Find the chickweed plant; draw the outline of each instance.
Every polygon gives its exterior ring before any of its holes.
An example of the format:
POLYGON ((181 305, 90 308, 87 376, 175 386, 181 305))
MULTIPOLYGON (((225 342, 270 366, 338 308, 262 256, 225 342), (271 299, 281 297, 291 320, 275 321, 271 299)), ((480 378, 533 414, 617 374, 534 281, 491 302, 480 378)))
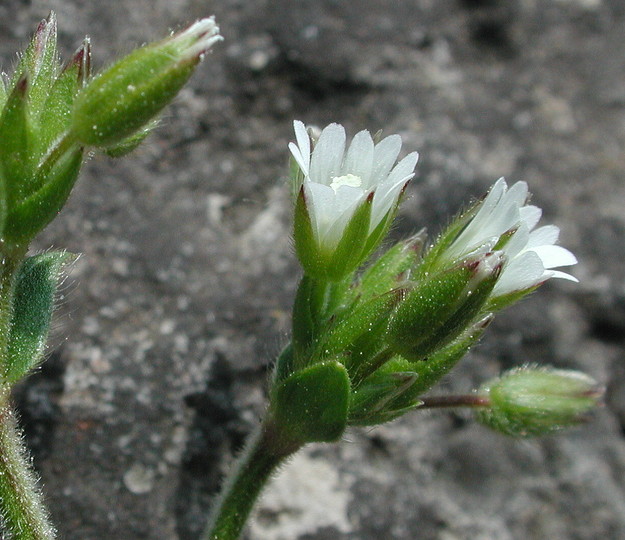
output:
MULTIPOLYGON (((303 272, 294 301, 290 341, 275 360, 265 415, 230 472, 210 517, 203 540, 238 539, 256 499, 278 466, 307 444, 338 442, 348 426, 377 426, 406 414, 436 407, 472 408, 479 423, 512 437, 545 435, 579 423, 598 402, 603 389, 585 374, 542 366, 525 366, 506 372, 467 395, 430 397, 426 394, 479 340, 496 313, 525 297, 551 278, 577 280, 558 268, 576 264, 574 254, 557 244, 559 229, 553 225, 538 226, 542 210, 530 203, 527 183, 497 180, 486 195, 453 220, 432 243, 421 233, 380 250, 418 163, 415 151, 398 160, 402 145, 399 134, 379 139, 363 129, 348 142, 344 128, 336 123, 319 130, 294 121, 294 141, 289 145, 294 247, 303 272)), ((11 390, 42 362, 58 286, 75 255, 61 250, 29 254, 29 242, 62 210, 88 154, 98 151, 118 159, 136 148, 157 125, 159 113, 173 100, 212 46, 222 39, 213 17, 200 20, 183 31, 137 49, 96 75, 91 74, 91 47, 88 37, 64 65, 58 59, 56 17, 52 14, 41 22, 12 74, 0 81, 0 515, 3 539, 48 540, 56 537, 12 409, 11 390)))

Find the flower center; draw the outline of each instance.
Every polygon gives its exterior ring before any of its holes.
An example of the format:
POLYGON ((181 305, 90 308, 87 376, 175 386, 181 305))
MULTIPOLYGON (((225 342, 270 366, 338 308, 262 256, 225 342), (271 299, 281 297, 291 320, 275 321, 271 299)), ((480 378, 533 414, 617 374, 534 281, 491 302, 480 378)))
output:
POLYGON ((330 187, 334 190, 335 194, 341 186, 347 186, 354 187, 358 188, 362 186, 362 179, 358 176, 352 174, 348 174, 342 176, 334 177, 331 182, 330 187))

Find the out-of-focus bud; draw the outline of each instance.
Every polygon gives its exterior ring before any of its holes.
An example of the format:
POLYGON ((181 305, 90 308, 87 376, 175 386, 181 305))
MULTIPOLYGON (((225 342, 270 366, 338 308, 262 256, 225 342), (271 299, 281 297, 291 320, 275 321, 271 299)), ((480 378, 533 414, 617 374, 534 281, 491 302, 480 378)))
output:
POLYGON ((495 430, 511 436, 519 437, 540 436, 580 423, 597 404, 603 393, 602 387, 594 380, 581 372, 548 368, 522 367, 508 372, 482 386, 478 393, 490 402, 490 406, 476 408, 477 417, 480 422, 495 430))
POLYGON ((398 305, 390 320, 387 338, 390 349, 411 361, 423 360, 451 342, 464 332, 480 314, 499 276, 503 263, 501 253, 496 252, 481 255, 474 259, 465 261, 455 267, 418 282, 398 305))
POLYGON ((200 61, 214 43, 222 39, 213 17, 198 21, 187 29, 166 39, 140 48, 114 64, 92 80, 78 96, 74 104, 72 125, 71 129, 75 138, 84 145, 106 148, 117 145, 139 131, 151 120, 172 100, 189 78, 200 61))

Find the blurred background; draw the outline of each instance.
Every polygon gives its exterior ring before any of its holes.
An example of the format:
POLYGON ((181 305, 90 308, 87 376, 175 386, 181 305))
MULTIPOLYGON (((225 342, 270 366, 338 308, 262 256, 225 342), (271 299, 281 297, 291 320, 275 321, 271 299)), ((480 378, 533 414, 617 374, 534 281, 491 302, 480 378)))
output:
POLYGON ((64 213, 38 239, 32 249, 64 248, 82 255, 65 286, 48 362, 15 393, 23 422, 61 539, 187 540, 197 538, 222 474, 262 412, 270 362, 288 338, 289 311, 299 274, 289 241, 290 203, 284 181, 293 118, 323 126, 332 121, 343 123, 351 135, 362 128, 402 134, 405 153, 418 150, 422 157, 392 237, 399 239, 426 226, 432 236, 471 199, 482 195, 498 177, 527 181, 546 222, 562 227, 561 243, 576 253, 580 261, 573 271, 582 283, 549 282, 536 294, 498 317, 483 341, 436 392, 467 392, 504 369, 531 362, 584 370, 607 386, 606 404, 587 425, 555 437, 525 441, 510 440, 486 430, 462 412, 415 413, 382 428, 349 431, 341 445, 313 445, 297 456, 268 490, 251 524, 249 538, 264 540, 414 540, 616 539, 625 537, 625 356, 625 4, 620 0, 269 0, 119 0, 115 2, 4 0, 0 3, 0 50, 3 69, 8 71, 40 20, 53 8, 58 14, 60 47, 66 59, 89 33, 96 68, 199 17, 215 14, 224 36, 164 118, 162 127, 138 151, 118 162, 98 155, 90 161, 64 213))

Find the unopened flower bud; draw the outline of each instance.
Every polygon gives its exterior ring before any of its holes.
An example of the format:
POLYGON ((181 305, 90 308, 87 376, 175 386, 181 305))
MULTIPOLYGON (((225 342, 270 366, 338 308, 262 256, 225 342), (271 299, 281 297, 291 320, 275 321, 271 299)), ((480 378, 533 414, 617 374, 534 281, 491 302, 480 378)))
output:
POLYGON ((387 336, 389 347, 395 352, 412 361, 422 360, 448 344, 464 332, 480 314, 499 276, 503 262, 501 254, 496 252, 483 255, 475 259, 466 261, 455 267, 420 281, 406 295, 392 315, 387 336))
POLYGON ((147 45, 131 53, 94 78, 78 96, 74 104, 72 130, 75 137, 82 144, 99 147, 110 147, 122 142, 139 130, 160 112, 175 96, 191 75, 199 62, 214 43, 222 39, 217 25, 212 17, 197 22, 184 31, 159 42, 147 45))
POLYGON ((544 435, 577 424, 583 420, 588 412, 596 406, 603 393, 603 389, 590 377, 578 371, 530 367, 525 367, 510 371, 482 386, 478 393, 489 400, 490 406, 476 409, 478 420, 486 426, 510 436, 523 437, 544 435))

